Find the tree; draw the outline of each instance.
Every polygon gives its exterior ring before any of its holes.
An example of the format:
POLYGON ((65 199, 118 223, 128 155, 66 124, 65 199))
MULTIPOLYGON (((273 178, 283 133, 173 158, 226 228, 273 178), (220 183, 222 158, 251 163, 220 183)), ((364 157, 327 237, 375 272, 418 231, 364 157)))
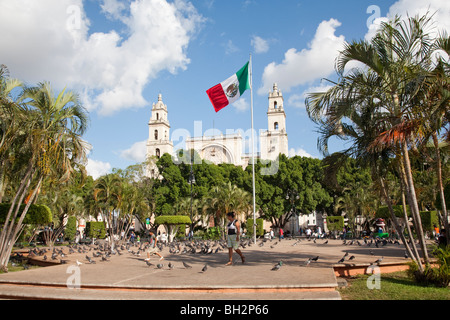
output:
POLYGON ((94 198, 98 205, 98 207, 101 211, 103 218, 107 223, 109 237, 112 250, 114 250, 115 238, 116 233, 117 235, 116 224, 116 219, 118 212, 115 210, 118 209, 122 199, 121 194, 121 186, 122 180, 118 175, 113 173, 98 178, 95 185, 93 194, 94 198))
MULTIPOLYGON (((320 160, 308 158, 298 157, 288 158, 284 155, 280 155, 278 171, 273 175, 256 175, 256 201, 261 210, 263 218, 270 221, 275 228, 283 228, 292 216, 297 213, 311 213, 316 210, 326 208, 332 203, 332 199, 322 184, 323 176, 323 168, 320 160), (295 190, 298 196, 293 199, 287 199, 288 190, 295 190), (293 205, 296 209, 294 213, 293 205)), ((264 165, 259 162, 256 166, 256 172, 260 172, 264 165)), ((246 190, 251 190, 251 182, 249 179, 246 184, 246 190)))
POLYGON ((422 135, 420 121, 415 117, 418 99, 423 97, 426 77, 434 56, 439 49, 436 39, 431 37, 426 31, 430 24, 431 18, 426 15, 402 20, 398 17, 387 23, 383 23, 375 37, 369 41, 355 41, 346 45, 344 50, 339 55, 336 64, 339 80, 331 89, 324 93, 310 94, 307 99, 307 107, 310 118, 320 125, 322 137, 319 141, 322 150, 326 153, 328 141, 332 137, 353 140, 354 144, 344 153, 357 158, 369 160, 374 174, 377 175, 385 200, 391 209, 390 200, 384 179, 386 171, 384 167, 389 157, 395 157, 400 181, 407 197, 416 226, 416 229, 426 263, 429 259, 422 228, 410 157, 410 149, 416 146, 422 135), (364 68, 354 68, 346 73, 346 68, 351 61, 361 63, 364 68))
POLYGON ((4 148, 0 150, 0 159, 4 160, 3 165, 4 172, 10 172, 9 184, 11 188, 11 207, 0 234, 0 269, 7 271, 7 265, 12 248, 22 228, 22 224, 31 204, 35 202, 44 180, 54 180, 56 184, 67 181, 73 173, 75 166, 86 161, 86 144, 81 138, 87 128, 88 120, 88 114, 81 104, 78 97, 75 93, 64 90, 56 97, 49 83, 41 83, 34 87, 26 87, 14 105, 13 119, 10 123, 18 130, 11 130, 4 148), (25 202, 25 207, 21 210, 21 204, 25 202))
POLYGON ((190 218, 187 216, 177 215, 175 216, 158 216, 155 220, 155 225, 164 225, 166 229, 169 236, 169 242, 172 242, 174 238, 177 233, 180 226, 183 225, 190 225, 192 222, 190 218))
POLYGON ((248 213, 251 207, 252 196, 246 191, 241 189, 229 182, 213 187, 208 198, 209 200, 209 206, 211 209, 216 226, 222 226, 225 231, 225 218, 227 213, 231 212, 235 212, 237 216, 242 213, 248 213))

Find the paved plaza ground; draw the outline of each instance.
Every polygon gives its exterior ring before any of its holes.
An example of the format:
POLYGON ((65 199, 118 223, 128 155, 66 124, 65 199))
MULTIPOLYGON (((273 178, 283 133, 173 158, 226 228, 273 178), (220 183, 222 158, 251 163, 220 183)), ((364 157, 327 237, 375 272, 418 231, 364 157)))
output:
MULTIPOLYGON (((157 256, 152 256, 150 267, 145 262, 146 255, 143 251, 140 256, 121 249, 121 255, 113 255, 103 262, 100 258, 93 258, 96 264, 89 264, 85 255, 92 257, 95 250, 88 246, 84 247, 89 251, 82 253, 72 253, 65 257, 66 264, 8 273, 0 275, 0 298, 31 299, 136 300, 285 300, 311 300, 320 299, 339 300, 338 283, 334 267, 343 256, 348 253, 345 262, 339 266, 369 265, 383 256, 382 265, 407 262, 403 245, 389 243, 384 246, 366 245, 362 242, 344 245, 342 240, 329 240, 319 239, 315 241, 285 239, 268 241, 259 247, 260 241, 242 250, 246 258, 246 263, 242 264, 238 255, 234 253, 234 266, 224 266, 228 259, 228 253, 225 249, 212 254, 169 253, 169 246, 163 249, 164 260, 160 262, 157 256), (277 271, 272 271, 273 266, 281 261, 283 266, 277 271), (319 256, 318 260, 306 265, 307 259, 319 256), (193 267, 189 269, 184 268, 183 261, 193 267), (81 288, 68 288, 68 284, 77 286, 81 288), (206 271, 202 272, 205 263, 208 267, 206 271), (171 270, 168 266, 169 262, 174 266, 171 270), (156 267, 159 263, 163 264, 162 268, 156 267), (77 266, 77 260, 83 264, 77 266), (354 255, 354 260, 347 260, 354 255)), ((129 250, 137 253, 137 247, 133 247, 129 250)), ((68 248, 63 248, 64 252, 68 253, 68 248)))

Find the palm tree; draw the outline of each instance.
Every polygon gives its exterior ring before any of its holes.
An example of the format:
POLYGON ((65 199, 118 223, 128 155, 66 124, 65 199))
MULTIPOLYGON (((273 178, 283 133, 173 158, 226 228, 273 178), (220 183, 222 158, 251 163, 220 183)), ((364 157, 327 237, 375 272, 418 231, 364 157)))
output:
MULTIPOLYGON (((123 231, 126 235, 127 234, 132 225, 132 220, 135 216, 141 218, 147 216, 150 211, 150 204, 143 191, 145 191, 137 183, 129 181, 123 181, 119 189, 121 191, 120 202, 118 206, 118 212, 120 213, 119 220, 119 224, 117 229, 117 233, 119 234, 123 231)), ((141 221, 143 219, 138 219, 141 221)))
POLYGON ((20 128, 17 118, 21 117, 20 106, 11 95, 14 90, 23 86, 23 84, 18 80, 9 78, 9 73, 7 67, 3 65, 0 65, 0 202, 1 204, 7 184, 8 171, 7 171, 13 158, 12 148, 11 148, 20 128))
MULTIPOLYGON (((426 81, 425 90, 422 91, 423 95, 418 102, 418 106, 423 103, 424 107, 415 109, 417 119, 421 120, 421 125, 424 131, 424 137, 423 142, 425 148, 429 146, 428 141, 431 140, 435 151, 435 162, 437 176, 439 193, 443 215, 443 222, 446 232, 447 239, 450 239, 450 232, 448 222, 448 216, 447 205, 445 201, 444 190, 444 184, 442 174, 442 165, 441 154, 442 144, 440 140, 441 132, 444 127, 448 125, 450 119, 448 119, 448 111, 450 104, 450 80, 448 67, 448 62, 446 62, 440 57, 436 66, 426 77, 426 81)), ((444 41, 444 39, 440 39, 439 44, 440 48, 450 54, 450 47, 449 42, 444 41)))
POLYGON ((422 135, 418 120, 414 116, 413 110, 417 107, 415 103, 425 87, 425 79, 434 55, 438 50, 437 41, 425 33, 432 19, 427 15, 423 17, 409 18, 403 21, 398 17, 387 23, 383 23, 377 35, 370 41, 357 41, 347 44, 337 59, 336 68, 340 79, 331 89, 324 93, 310 94, 306 102, 310 118, 320 125, 321 138, 318 145, 325 154, 328 149, 328 142, 331 137, 355 141, 345 153, 356 158, 369 160, 378 175, 383 179, 382 165, 388 157, 397 157, 400 175, 416 225, 417 231, 425 261, 429 262, 428 255, 421 223, 409 155, 409 148, 418 142, 418 138, 422 135), (351 61, 359 62, 364 67, 353 69, 346 73, 346 68, 351 61))
POLYGON ((114 249, 115 221, 116 221, 115 217, 117 213, 116 211, 120 206, 122 199, 122 179, 118 175, 113 173, 98 178, 95 184, 93 195, 98 207, 101 211, 103 218, 107 223, 108 228, 109 232, 110 242, 112 249, 114 249))
POLYGON ((221 226, 225 227, 225 218, 227 213, 232 211, 236 212, 237 215, 243 213, 248 213, 250 207, 252 209, 252 203, 251 205, 252 198, 250 194, 246 191, 241 189, 234 185, 230 182, 226 183, 222 183, 221 185, 213 187, 209 196, 209 207, 214 215, 214 219, 217 225, 219 220, 221 226))
POLYGON ((41 83, 35 87, 25 88, 17 102, 19 116, 14 118, 14 123, 19 129, 12 134, 10 147, 6 152, 14 152, 14 161, 10 161, 5 169, 13 171, 17 184, 11 197, 11 206, 0 234, 0 269, 7 271, 7 265, 12 248, 21 230, 23 221, 30 206, 35 200, 39 193, 44 180, 55 180, 58 184, 69 180, 75 165, 86 162, 86 144, 81 138, 87 128, 88 122, 88 114, 81 104, 78 97, 75 93, 64 90, 56 97, 49 83, 41 83), (20 206, 24 201, 26 205, 22 210, 20 206))

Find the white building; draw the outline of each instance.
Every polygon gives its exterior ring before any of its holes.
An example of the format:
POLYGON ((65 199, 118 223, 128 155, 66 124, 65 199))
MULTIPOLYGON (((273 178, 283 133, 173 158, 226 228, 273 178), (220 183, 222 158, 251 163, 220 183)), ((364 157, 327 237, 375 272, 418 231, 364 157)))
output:
MULTIPOLYGON (((240 133, 234 133, 232 134, 187 138, 185 149, 190 150, 195 150, 203 160, 209 161, 215 164, 227 163, 246 168, 251 159, 251 155, 244 153, 244 139, 240 133)), ((260 152, 254 155, 258 159, 275 161, 280 154, 288 155, 288 137, 286 127, 286 114, 284 110, 284 99, 282 94, 275 83, 272 92, 269 93, 269 104, 267 113, 268 121, 268 130, 260 132, 259 140, 260 152)), ((157 104, 153 104, 151 119, 149 123, 149 138, 147 144, 147 158, 155 156, 159 159, 163 154, 168 153, 174 156, 174 147, 173 143, 170 139, 170 125, 168 117, 168 109, 162 100, 162 96, 160 93, 157 104)), ((155 169, 149 169, 149 174, 155 169)))

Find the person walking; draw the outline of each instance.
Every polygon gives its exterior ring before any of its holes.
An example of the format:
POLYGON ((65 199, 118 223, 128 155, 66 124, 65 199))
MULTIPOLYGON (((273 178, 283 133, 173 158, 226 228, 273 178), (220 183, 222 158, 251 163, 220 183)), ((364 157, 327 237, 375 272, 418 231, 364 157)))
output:
POLYGON ((150 239, 148 244, 147 257, 145 260, 145 261, 149 261, 150 260, 150 256, 154 254, 160 257, 160 260, 163 260, 164 258, 158 251, 157 243, 157 239, 155 235, 153 230, 152 229, 149 233, 150 239))
POLYGON ((229 222, 227 226, 227 245, 229 252, 229 260, 226 266, 229 266, 233 264, 232 260, 233 250, 241 256, 242 263, 245 263, 245 257, 239 248, 240 236, 240 225, 239 221, 235 219, 235 214, 236 213, 232 212, 227 213, 227 218, 229 222))

